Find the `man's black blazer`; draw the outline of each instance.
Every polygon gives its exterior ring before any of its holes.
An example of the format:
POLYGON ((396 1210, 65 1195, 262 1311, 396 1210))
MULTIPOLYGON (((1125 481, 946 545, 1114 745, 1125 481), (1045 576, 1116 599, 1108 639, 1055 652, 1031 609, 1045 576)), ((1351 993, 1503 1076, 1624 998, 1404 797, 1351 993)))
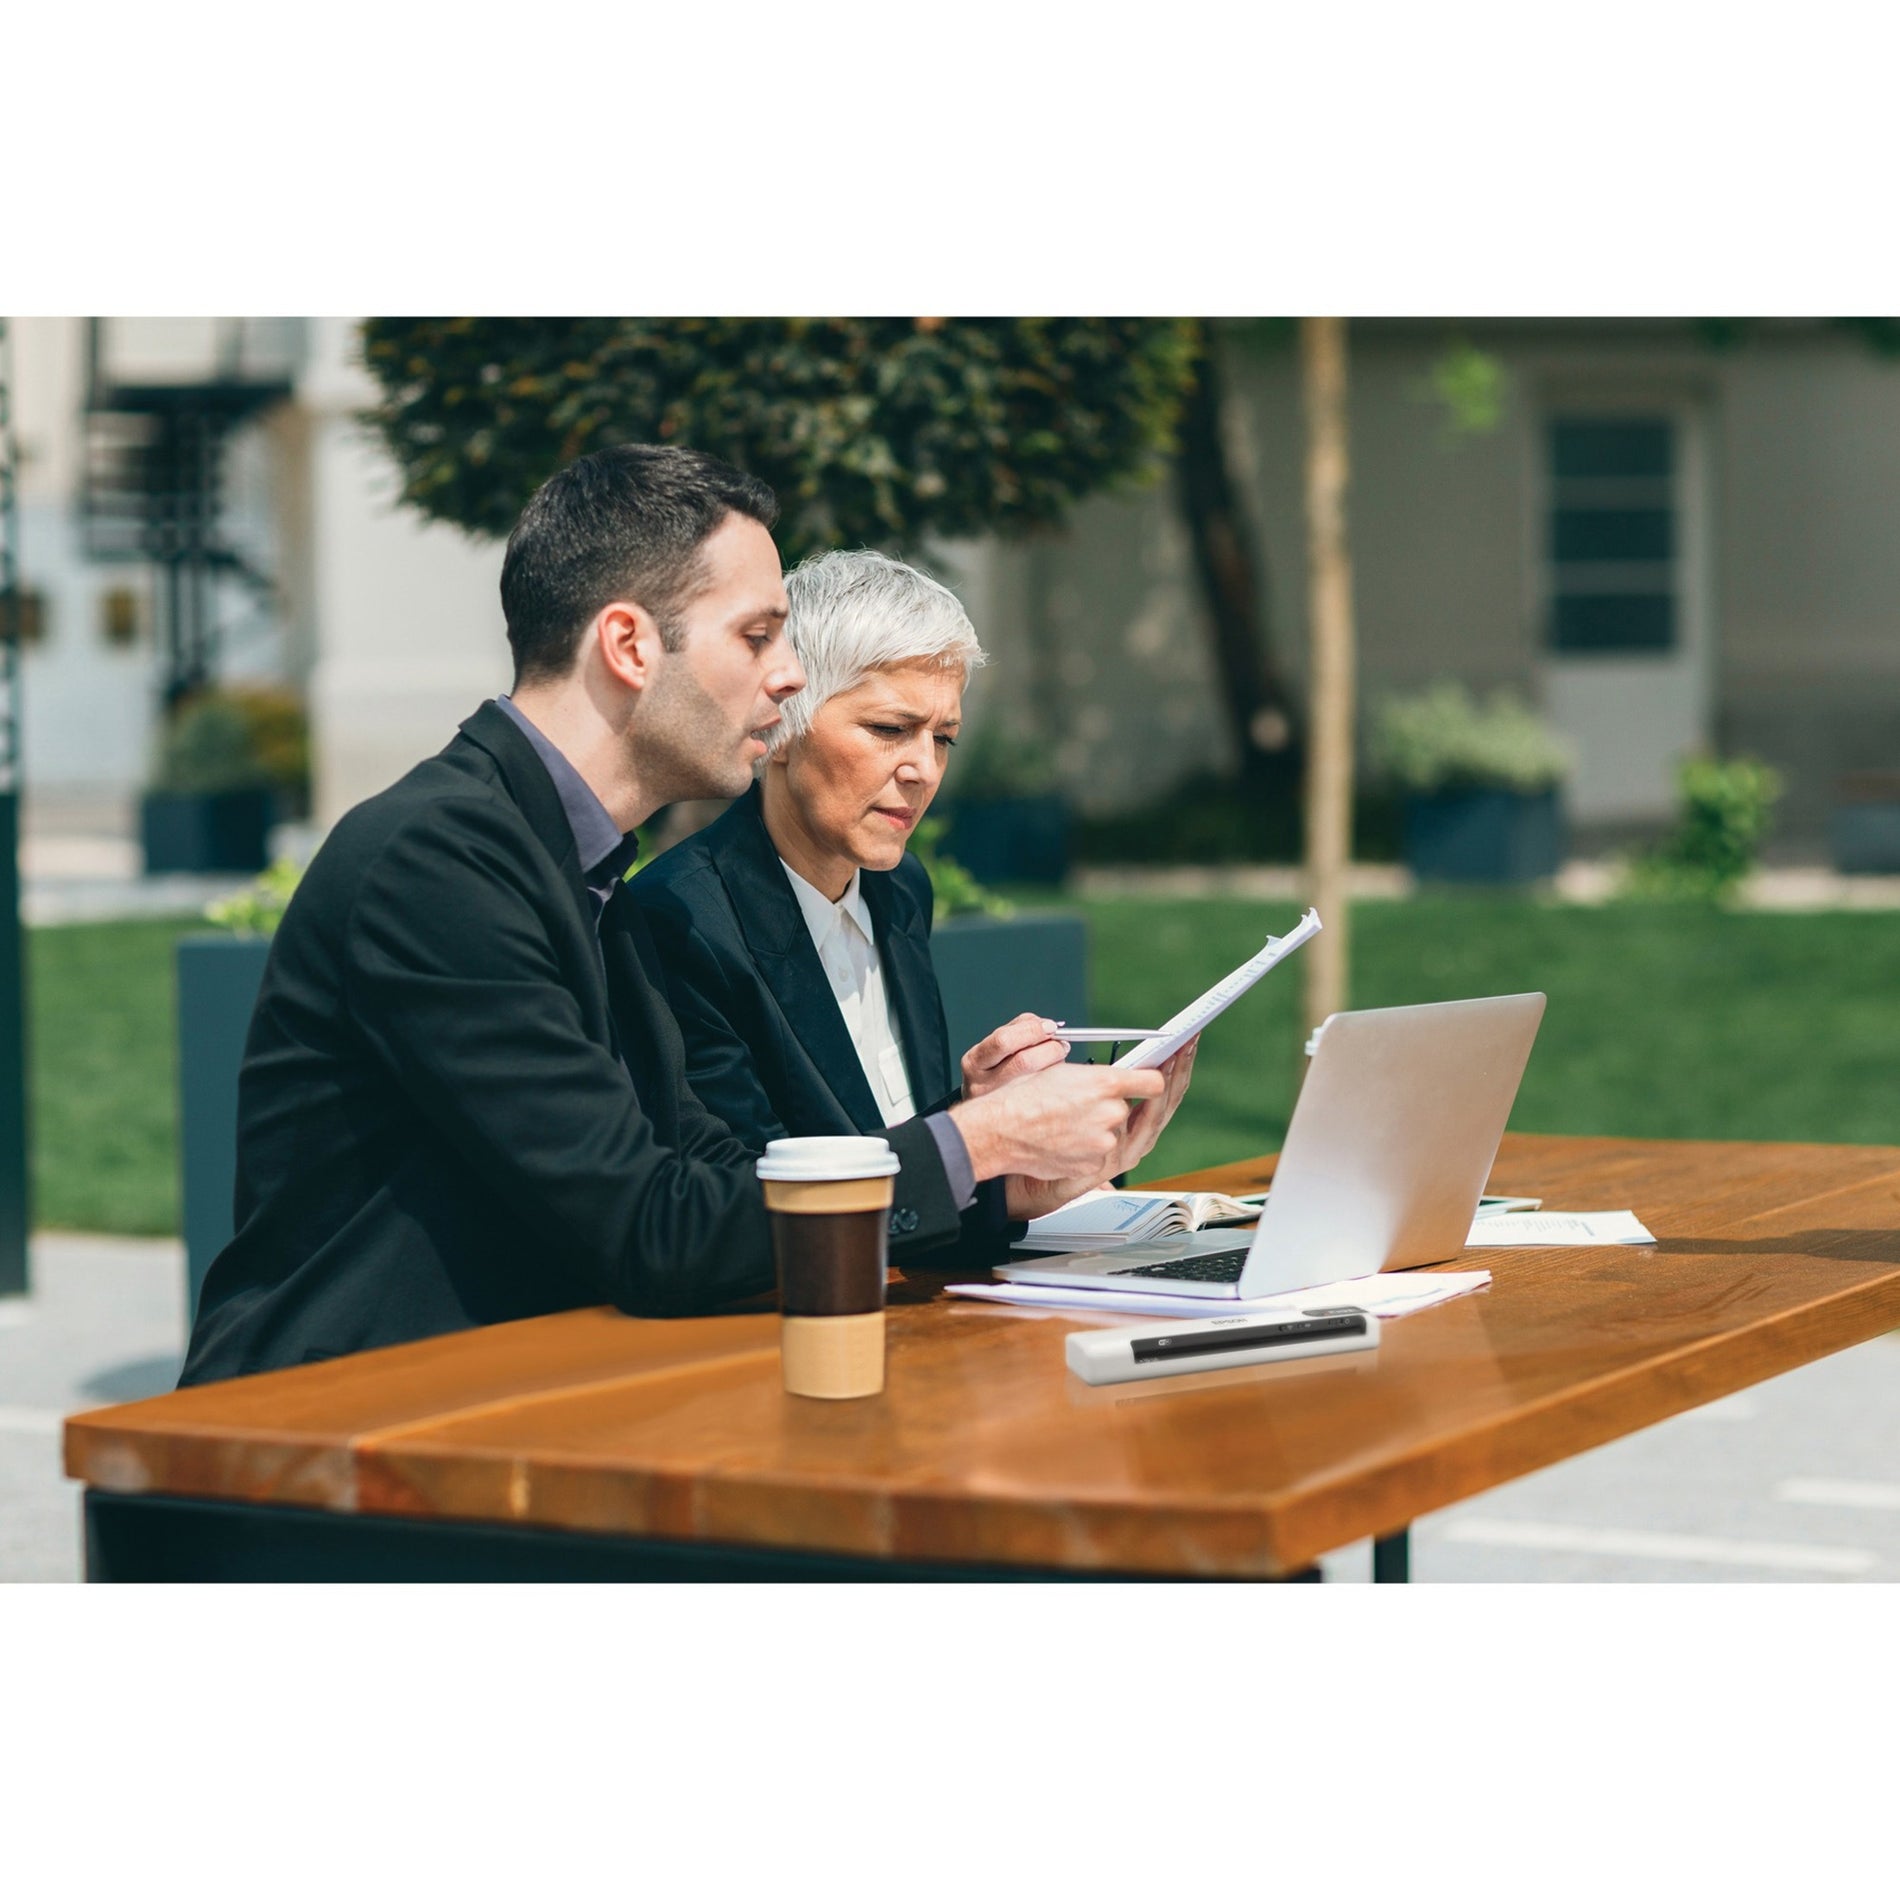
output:
MULTIPOLYGON (((884 1133, 905 1157, 898 1193, 905 1198, 910 1149, 924 1117, 957 1099, 958 1083, 929 945, 933 906, 928 874, 909 854, 892 871, 859 873, 886 989, 896 1019, 919 1119, 888 1130, 763 817, 757 786, 710 825, 665 853, 630 881, 626 893, 650 924, 685 1044, 688 1075, 695 1094, 755 1151, 778 1136, 884 1133)), ((909 1265, 962 1265, 999 1258, 1022 1229, 1008 1224, 1001 1181, 983 1183, 952 1249, 932 1255, 940 1237, 892 1225, 893 1250, 909 1265)))
MULTIPOLYGON (((307 871, 273 942, 240 1071, 235 1237, 210 1266, 181 1384, 227 1377, 602 1301, 656 1316, 702 1311, 772 1286, 769 1234, 750 1149, 695 1099, 647 930, 623 887, 605 909, 597 936, 570 826, 546 769, 514 722, 492 703, 475 712, 448 747, 340 821, 307 871)), ((954 1239, 959 1222, 933 1141, 920 1126, 901 1148, 916 1231, 954 1239)))

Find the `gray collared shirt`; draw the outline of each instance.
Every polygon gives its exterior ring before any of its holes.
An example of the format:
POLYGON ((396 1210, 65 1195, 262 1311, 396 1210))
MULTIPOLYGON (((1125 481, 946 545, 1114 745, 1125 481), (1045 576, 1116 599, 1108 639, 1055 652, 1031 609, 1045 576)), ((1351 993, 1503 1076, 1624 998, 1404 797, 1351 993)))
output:
MULTIPOLYGON (((622 834, 598 797, 565 755, 503 694, 494 702, 512 719, 526 737, 547 770, 572 831, 584 882, 593 898, 596 929, 614 890, 637 859, 639 846, 636 832, 622 834)), ((928 1116, 925 1123, 937 1145, 956 1206, 967 1209, 975 1199, 975 1176, 965 1142, 947 1112, 928 1116)))
POLYGON ((527 718, 506 694, 494 702, 515 721, 548 771, 572 833, 584 881, 593 898, 596 927, 614 891, 638 857, 639 844, 636 832, 622 833, 593 790, 563 753, 527 718))

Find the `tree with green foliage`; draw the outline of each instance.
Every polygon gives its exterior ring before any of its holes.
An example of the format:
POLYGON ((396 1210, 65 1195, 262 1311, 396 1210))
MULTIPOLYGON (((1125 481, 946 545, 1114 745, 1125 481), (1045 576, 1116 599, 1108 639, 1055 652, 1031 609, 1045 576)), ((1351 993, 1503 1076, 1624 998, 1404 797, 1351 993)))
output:
POLYGON ((1286 325, 1131 319, 373 319, 364 327, 365 358, 383 393, 369 418, 403 473, 403 498, 430 517, 499 537, 538 483, 575 456, 616 441, 679 441, 717 454, 771 483, 783 509, 776 536, 789 563, 826 546, 875 545, 914 550, 925 536, 1023 535, 1056 526, 1087 495, 1141 485, 1169 466, 1199 585, 1218 697, 1243 786, 1289 790, 1298 772, 1300 716, 1272 652, 1263 556, 1222 436, 1224 334, 1281 331, 1286 325))
POLYGON ((776 536, 788 563, 820 549, 857 544, 915 548, 924 537, 1017 536, 1058 523, 1081 497, 1158 477, 1174 447, 1176 422, 1193 377, 1198 334, 1190 321, 1133 319, 726 319, 380 319, 365 324, 364 357, 382 392, 370 419, 403 473, 403 498, 430 516, 483 535, 504 535, 534 488, 574 457, 620 441, 677 442, 715 454, 770 483, 782 504, 776 536))

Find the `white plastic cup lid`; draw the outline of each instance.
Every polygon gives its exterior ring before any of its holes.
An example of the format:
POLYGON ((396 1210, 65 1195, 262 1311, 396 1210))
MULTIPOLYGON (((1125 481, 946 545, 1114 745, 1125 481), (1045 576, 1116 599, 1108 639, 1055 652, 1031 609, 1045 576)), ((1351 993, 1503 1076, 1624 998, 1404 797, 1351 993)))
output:
POLYGON ((893 1175, 899 1171, 899 1159, 884 1138, 861 1136, 783 1138, 769 1142, 764 1155, 755 1164, 758 1179, 797 1182, 866 1179, 893 1175))

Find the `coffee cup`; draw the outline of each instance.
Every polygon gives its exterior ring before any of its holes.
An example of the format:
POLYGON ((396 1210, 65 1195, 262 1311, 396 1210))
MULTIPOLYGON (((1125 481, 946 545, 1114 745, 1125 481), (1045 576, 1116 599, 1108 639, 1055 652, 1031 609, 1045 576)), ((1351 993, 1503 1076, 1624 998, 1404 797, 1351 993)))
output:
POLYGON ((770 1216, 781 1307, 782 1381, 787 1392, 812 1398, 843 1399, 875 1395, 883 1389, 888 1222, 899 1158, 881 1137, 804 1137, 773 1140, 755 1166, 770 1216))

